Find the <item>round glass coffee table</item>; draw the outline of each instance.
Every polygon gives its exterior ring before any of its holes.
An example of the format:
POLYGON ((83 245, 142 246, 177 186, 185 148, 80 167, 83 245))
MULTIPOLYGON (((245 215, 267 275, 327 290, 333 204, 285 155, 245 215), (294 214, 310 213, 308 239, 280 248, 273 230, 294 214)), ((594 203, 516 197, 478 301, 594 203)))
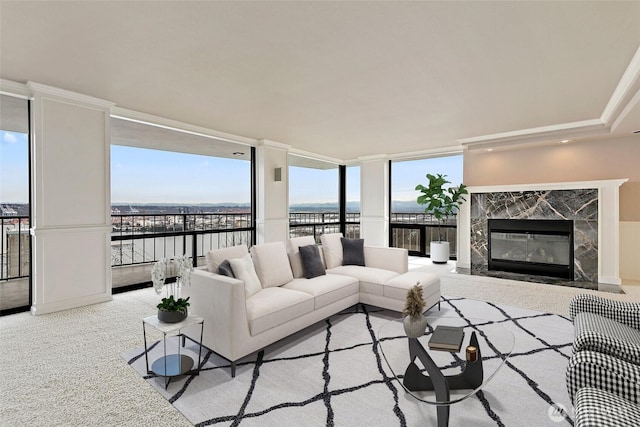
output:
POLYGON ((473 395, 484 387, 501 369, 513 350, 515 341, 514 334, 501 323, 481 319, 453 317, 427 317, 428 325, 425 334, 418 338, 408 338, 405 333, 402 319, 394 319, 383 324, 378 331, 379 347, 389 369, 391 377, 398 381, 404 390, 418 401, 437 406, 438 427, 448 426, 450 406, 473 395), (444 335, 444 339, 438 340, 432 339, 436 330, 444 335))

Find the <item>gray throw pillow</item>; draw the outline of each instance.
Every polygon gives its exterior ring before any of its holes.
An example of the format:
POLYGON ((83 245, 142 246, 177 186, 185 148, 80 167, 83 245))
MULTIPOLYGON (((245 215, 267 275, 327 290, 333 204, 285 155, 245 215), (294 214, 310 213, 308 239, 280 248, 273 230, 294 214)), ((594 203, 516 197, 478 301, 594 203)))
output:
POLYGON ((306 246, 300 246, 299 251, 301 258, 303 270, 303 275, 305 278, 309 279, 326 274, 325 268, 322 261, 317 245, 308 245, 306 246))
POLYGON ((219 266, 217 272, 217 274, 230 277, 235 278, 232 268, 230 264, 229 260, 224 260, 219 266))
POLYGON ((343 249, 343 265, 352 265, 365 266, 364 247, 364 239, 359 239, 341 238, 341 241, 343 249))

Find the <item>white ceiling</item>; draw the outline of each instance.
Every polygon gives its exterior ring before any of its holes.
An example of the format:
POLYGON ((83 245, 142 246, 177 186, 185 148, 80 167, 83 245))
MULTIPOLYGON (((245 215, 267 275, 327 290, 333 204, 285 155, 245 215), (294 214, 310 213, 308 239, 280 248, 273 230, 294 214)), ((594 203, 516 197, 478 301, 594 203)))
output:
POLYGON ((594 135, 619 136, 640 128, 640 54, 632 61, 640 45, 640 1, 558 2, 172 2, 6 2, 0 2, 0 77, 17 82, 32 81, 112 101, 124 108, 249 138, 277 141, 299 150, 345 160, 368 156, 433 150, 503 141, 517 142, 594 135))

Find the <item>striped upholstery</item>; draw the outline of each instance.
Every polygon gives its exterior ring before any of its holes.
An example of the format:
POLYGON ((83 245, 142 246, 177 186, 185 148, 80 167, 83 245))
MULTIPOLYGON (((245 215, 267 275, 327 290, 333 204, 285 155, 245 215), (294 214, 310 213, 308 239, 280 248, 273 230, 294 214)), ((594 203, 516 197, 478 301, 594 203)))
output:
POLYGON ((584 350, 590 350, 608 354, 636 364, 640 365, 640 329, 635 329, 611 319, 589 312, 581 312, 574 316, 575 336, 573 347, 575 353, 584 350))
POLYGON ((604 317, 611 319, 635 329, 640 329, 640 303, 624 302, 610 300, 599 296, 587 294, 579 294, 574 297, 570 303, 569 312, 571 319, 574 319, 577 314, 585 312, 598 314, 604 317))
POLYGON ((574 427, 636 427, 640 425, 640 406, 626 400, 616 395, 594 388, 588 387, 584 387, 577 392, 574 402, 574 412, 575 416, 574 427))
POLYGON ((606 354, 585 350, 573 354, 569 361, 566 374, 566 383, 570 399, 573 403, 578 390, 584 387, 592 387, 609 392, 637 404, 640 403, 640 366, 622 360, 606 354))

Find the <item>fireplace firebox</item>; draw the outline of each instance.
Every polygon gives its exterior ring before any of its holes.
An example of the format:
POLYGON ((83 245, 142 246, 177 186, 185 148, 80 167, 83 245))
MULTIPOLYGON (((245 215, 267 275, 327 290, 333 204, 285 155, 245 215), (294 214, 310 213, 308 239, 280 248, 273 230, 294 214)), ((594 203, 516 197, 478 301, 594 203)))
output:
POLYGON ((574 261, 573 220, 540 220, 518 219, 488 219, 488 270, 494 270, 556 277, 574 280, 574 261))

